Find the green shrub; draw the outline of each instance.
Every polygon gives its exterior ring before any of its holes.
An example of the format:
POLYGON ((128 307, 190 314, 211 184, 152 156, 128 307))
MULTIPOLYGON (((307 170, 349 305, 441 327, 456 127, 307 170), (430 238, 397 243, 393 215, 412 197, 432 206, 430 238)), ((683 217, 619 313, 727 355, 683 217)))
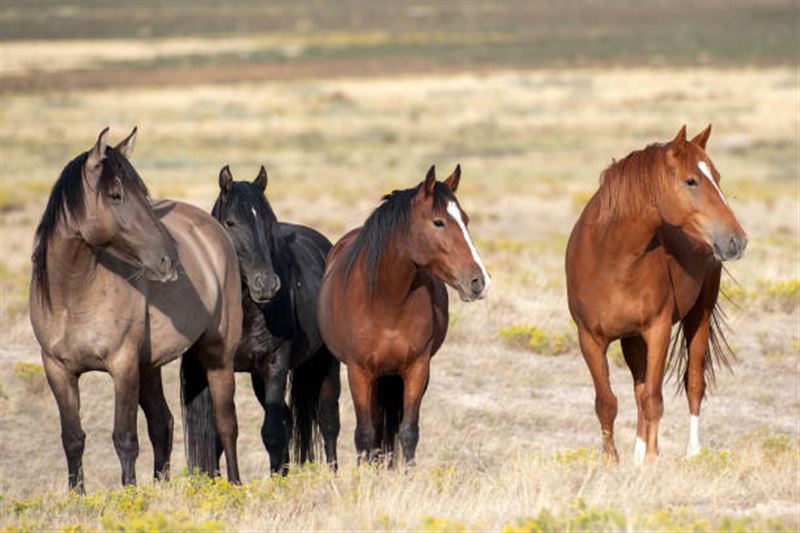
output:
POLYGON ((464 532, 469 530, 465 523, 452 520, 446 518, 427 515, 421 517, 421 523, 418 529, 427 533, 450 532, 464 532))
POLYGON ((16 377, 23 385, 26 390, 34 394, 41 394, 45 391, 46 379, 42 365, 38 363, 22 362, 17 362, 14 368, 14 372, 16 377))
POLYGON ((568 330, 561 332, 549 332, 537 326, 526 324, 513 324, 500 329, 499 335, 506 344, 517 349, 527 349, 541 354, 556 355, 567 353, 576 349, 576 343, 574 335, 568 330))
POLYGON ((596 464, 601 460, 602 456, 599 450, 595 447, 588 448, 583 447, 572 449, 561 449, 556 451, 553 458, 559 464, 567 466, 584 466, 596 464))
POLYGON ((229 531, 231 527, 221 521, 209 520, 198 522, 194 522, 187 511, 179 510, 168 515, 163 512, 149 512, 120 519, 115 517, 103 517, 100 522, 106 531, 127 532, 146 533, 164 531, 183 531, 206 532, 229 531))
POLYGON ((787 312, 792 312, 800 306, 800 279, 795 278, 786 280, 758 280, 758 286, 759 292, 766 300, 766 308, 773 310, 779 310, 787 312))

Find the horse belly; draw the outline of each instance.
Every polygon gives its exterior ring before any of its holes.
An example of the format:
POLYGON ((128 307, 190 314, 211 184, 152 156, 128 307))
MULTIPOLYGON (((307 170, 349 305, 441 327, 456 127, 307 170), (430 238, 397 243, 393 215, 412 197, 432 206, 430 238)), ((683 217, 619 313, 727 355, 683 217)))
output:
POLYGON ((205 309, 189 306, 182 312, 183 318, 179 321, 175 321, 157 307, 149 306, 149 347, 150 365, 158 366, 168 363, 185 353, 197 340, 202 334, 208 323, 208 319, 205 315, 205 309))

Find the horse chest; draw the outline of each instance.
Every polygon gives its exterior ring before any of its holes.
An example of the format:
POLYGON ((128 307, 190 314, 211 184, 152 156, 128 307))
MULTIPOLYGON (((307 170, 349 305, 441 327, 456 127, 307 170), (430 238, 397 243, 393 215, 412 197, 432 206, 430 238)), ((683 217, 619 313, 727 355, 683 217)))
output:
POLYGON ((103 299, 90 299, 91 301, 72 302, 68 305, 55 304, 46 328, 35 328, 37 336, 45 352, 61 361, 70 368, 77 370, 91 369, 96 370, 105 369, 109 357, 117 353, 122 345, 143 337, 144 300, 137 298, 126 298, 122 306, 118 301, 108 297, 107 291, 101 291, 107 296, 103 299))
POLYGON ((434 338, 433 318, 431 313, 412 313, 408 312, 391 318, 374 316, 371 321, 358 330, 353 348, 362 353, 362 359, 367 362, 366 366, 370 367, 378 374, 392 373, 401 371, 422 355, 431 355, 431 348, 434 338))

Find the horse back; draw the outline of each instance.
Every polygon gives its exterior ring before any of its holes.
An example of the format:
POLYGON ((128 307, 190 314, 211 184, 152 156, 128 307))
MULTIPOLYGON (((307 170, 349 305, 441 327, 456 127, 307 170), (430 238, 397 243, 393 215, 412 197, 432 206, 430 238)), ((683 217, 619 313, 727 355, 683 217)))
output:
POLYGON ((342 255, 355 241, 361 228, 360 227, 352 230, 345 234, 331 249, 328 254, 326 261, 326 272, 332 269, 333 266, 336 265, 338 260, 342 255))

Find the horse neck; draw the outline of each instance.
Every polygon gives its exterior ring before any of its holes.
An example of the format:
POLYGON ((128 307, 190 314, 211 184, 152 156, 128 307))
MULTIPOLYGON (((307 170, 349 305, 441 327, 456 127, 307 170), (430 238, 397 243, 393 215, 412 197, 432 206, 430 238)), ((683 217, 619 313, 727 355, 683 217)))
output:
POLYGON ((91 285, 96 276, 98 261, 96 254, 88 244, 80 238, 65 232, 55 234, 48 246, 47 255, 47 275, 51 301, 72 302, 88 294, 91 285))
POLYGON ((406 246, 402 244, 402 239, 397 239, 387 247, 378 264, 378 271, 373 292, 373 301, 381 303, 389 307, 401 308, 411 290, 418 267, 414 263, 406 246))
POLYGON ((618 218, 596 226, 596 241, 606 254, 617 258, 628 257, 638 258, 646 254, 658 229, 662 223, 660 215, 655 207, 648 207, 639 212, 623 217, 618 218))

